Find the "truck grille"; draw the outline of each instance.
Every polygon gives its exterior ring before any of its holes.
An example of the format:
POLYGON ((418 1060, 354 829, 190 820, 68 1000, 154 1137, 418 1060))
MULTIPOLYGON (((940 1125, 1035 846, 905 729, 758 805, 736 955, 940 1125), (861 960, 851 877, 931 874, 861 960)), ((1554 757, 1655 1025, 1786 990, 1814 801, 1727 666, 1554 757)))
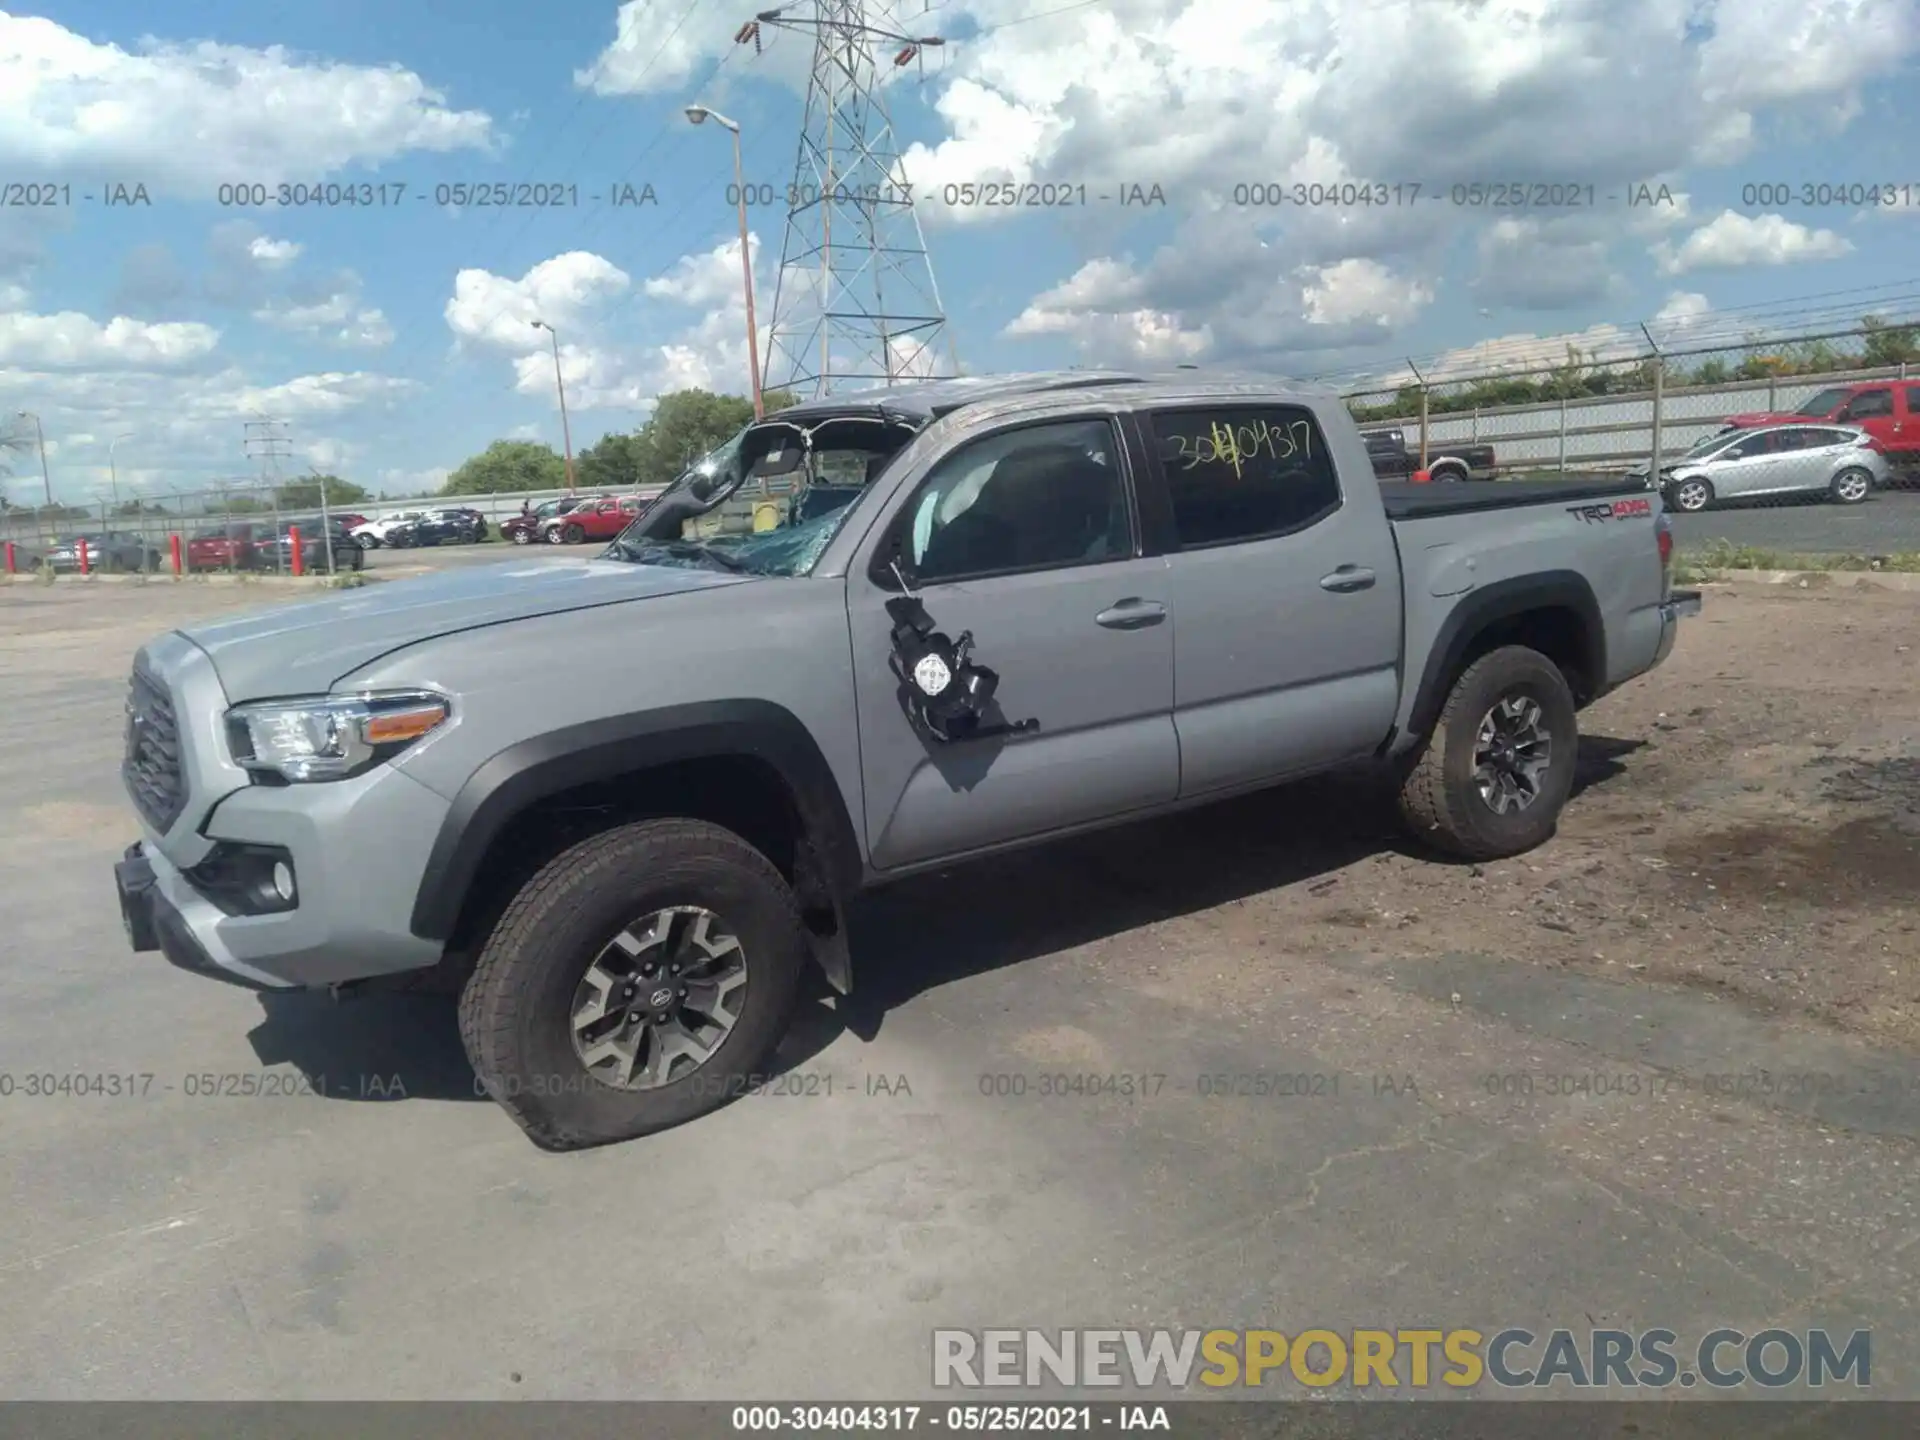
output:
POLYGON ((137 662, 132 674, 126 706, 127 715, 122 779, 139 813, 156 830, 164 833, 178 818, 187 803, 179 731, 172 699, 163 685, 137 662))

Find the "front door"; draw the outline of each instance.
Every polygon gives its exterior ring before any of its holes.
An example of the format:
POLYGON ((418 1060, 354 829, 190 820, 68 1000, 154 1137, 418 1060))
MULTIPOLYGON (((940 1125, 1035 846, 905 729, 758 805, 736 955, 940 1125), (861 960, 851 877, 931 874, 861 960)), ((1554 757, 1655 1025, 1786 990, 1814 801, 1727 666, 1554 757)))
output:
POLYGON ((1892 386, 1882 386, 1859 391, 1836 418, 1864 430, 1886 449, 1896 449, 1899 441, 1894 392, 1892 386))
POLYGON ((1114 421, 1102 415, 989 430, 946 452, 908 490, 908 499, 849 573, 847 582, 869 849, 876 870, 896 869, 1111 818, 1170 801, 1177 796, 1179 765, 1173 722, 1173 629, 1165 558, 1142 558, 1126 460, 1114 421), (896 561, 937 630, 956 640, 968 630, 976 641, 975 662, 998 673, 998 720, 1039 722, 1033 731, 946 743, 927 738, 909 722, 889 660, 895 621, 886 604, 903 593, 890 574, 896 561))
POLYGON ((1371 753, 1389 734, 1399 705, 1402 593, 1398 552, 1372 476, 1340 476, 1316 416, 1307 406, 1214 404, 1158 410, 1143 417, 1160 490, 1170 511, 1171 595, 1176 620, 1175 721, 1180 746, 1182 797, 1195 796, 1317 769, 1371 753))

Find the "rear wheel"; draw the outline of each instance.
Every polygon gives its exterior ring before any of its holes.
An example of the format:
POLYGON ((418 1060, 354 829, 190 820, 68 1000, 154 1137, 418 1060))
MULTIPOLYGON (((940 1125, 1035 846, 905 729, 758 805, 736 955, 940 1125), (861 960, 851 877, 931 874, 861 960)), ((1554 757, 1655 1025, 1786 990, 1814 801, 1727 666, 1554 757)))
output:
POLYGON ((1401 787, 1401 813, 1414 836, 1450 854, 1477 860, 1504 858, 1530 850, 1550 839, 1572 787, 1578 735, 1575 701, 1563 673, 1548 657, 1520 645, 1491 651, 1468 667, 1456 681, 1433 728, 1401 787))
POLYGON ((1849 468, 1834 476, 1830 484, 1830 496, 1836 503, 1849 505, 1862 503, 1870 496, 1873 486, 1872 477, 1865 469, 1849 468))
POLYGON ((573 1150, 636 1137, 691 1121, 744 1092, 763 1074, 790 1022, 807 956, 807 938, 793 893, 772 863, 739 836, 706 822, 665 818, 622 826, 581 842, 546 865, 516 894, 489 937, 459 1000, 462 1039, 480 1084, 544 1150, 573 1150))

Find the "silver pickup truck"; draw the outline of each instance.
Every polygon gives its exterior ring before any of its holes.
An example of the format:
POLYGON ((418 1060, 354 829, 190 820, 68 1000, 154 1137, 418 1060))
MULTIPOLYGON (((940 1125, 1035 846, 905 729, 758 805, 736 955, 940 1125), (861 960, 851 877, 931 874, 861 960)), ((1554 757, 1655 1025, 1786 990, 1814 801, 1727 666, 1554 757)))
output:
POLYGON ((116 875, 131 944, 205 974, 268 990, 453 981, 476 1077, 543 1148, 576 1148, 645 1134, 710 1111, 768 1068, 811 963, 843 994, 854 984, 845 909, 860 890, 960 860, 1228 796, 1356 761, 1393 766, 1411 830, 1440 851, 1479 859, 1521 853, 1550 837, 1574 779, 1578 709, 1664 660, 1699 596, 1672 590, 1669 522, 1642 481, 1571 481, 1462 487, 1377 483, 1361 436, 1337 397, 1271 380, 1072 372, 938 383, 808 402, 757 422, 654 502, 602 556, 532 559, 400 582, 158 637, 135 657, 122 770, 142 828, 116 875))

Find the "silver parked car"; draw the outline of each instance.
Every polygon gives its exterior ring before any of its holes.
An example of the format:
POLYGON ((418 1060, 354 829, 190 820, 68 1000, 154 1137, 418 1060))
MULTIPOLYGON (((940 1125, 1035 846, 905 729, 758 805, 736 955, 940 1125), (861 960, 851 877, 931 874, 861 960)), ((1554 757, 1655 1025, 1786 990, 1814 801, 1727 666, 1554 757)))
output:
POLYGON ((1680 460, 1662 470, 1660 488, 1670 508, 1688 513, 1704 510, 1717 500, 1822 493, 1841 504, 1859 504, 1888 483, 1891 473, 1889 462, 1866 431, 1844 425, 1775 425, 1717 434, 1701 440, 1680 460))

